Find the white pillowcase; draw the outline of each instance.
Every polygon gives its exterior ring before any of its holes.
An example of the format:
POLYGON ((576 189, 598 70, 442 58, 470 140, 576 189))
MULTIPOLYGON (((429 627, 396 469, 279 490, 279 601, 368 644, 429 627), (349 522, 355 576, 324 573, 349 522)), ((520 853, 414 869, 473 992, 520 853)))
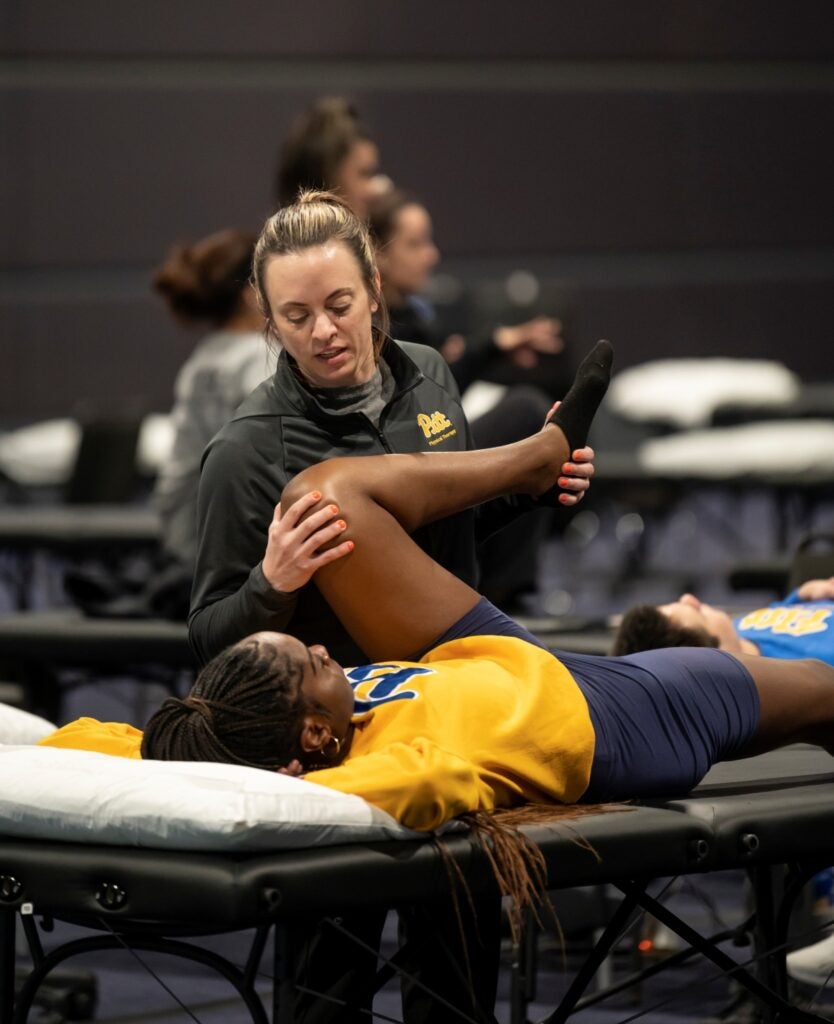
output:
POLYGON ((414 837, 418 835, 357 796, 344 794, 304 780, 253 768, 205 762, 173 762, 133 760, 94 752, 35 746, 0 746, 0 831, 7 836, 184 850, 225 851, 272 850, 414 837))
POLYGON ((24 744, 35 743, 56 730, 56 726, 49 721, 21 709, 4 704, 0 704, 0 744, 24 744))
POLYGON ((687 431, 645 441, 638 450, 638 460, 648 472, 671 476, 694 476, 707 479, 767 478, 803 482, 830 481, 834 468, 834 423, 827 420, 805 419, 766 421, 723 428, 687 431))
POLYGON ((769 360, 713 358, 689 359, 675 358, 654 360, 618 372, 611 382, 606 401, 611 410, 632 422, 665 421, 682 429, 706 426, 716 408, 723 404, 781 407, 795 400, 800 392, 799 377, 781 363, 769 360))

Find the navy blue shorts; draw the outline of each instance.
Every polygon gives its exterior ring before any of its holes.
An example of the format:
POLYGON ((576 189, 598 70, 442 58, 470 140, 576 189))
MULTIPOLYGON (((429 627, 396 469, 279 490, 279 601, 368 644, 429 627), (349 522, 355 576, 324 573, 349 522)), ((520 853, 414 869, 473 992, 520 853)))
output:
MULTIPOLYGON (((589 802, 682 794, 694 788, 714 763, 737 756, 755 735, 760 715, 758 693, 748 670, 735 657, 712 648, 672 648, 614 658, 556 651, 552 654, 570 671, 586 698, 595 734, 595 750, 590 782, 582 801, 589 802)), ((537 638, 484 598, 423 652, 460 637, 484 635, 514 636, 547 650, 537 638)))
POLYGON ((733 656, 714 648, 677 648, 648 651, 623 657, 597 657, 557 651, 553 653, 573 675, 587 700, 595 733, 595 751, 590 782, 582 801, 587 802, 685 794, 699 783, 713 763, 737 757, 756 732, 760 715, 758 692, 747 668, 733 656))
POLYGON ((543 649, 547 649, 544 644, 529 631, 492 604, 487 598, 482 597, 473 609, 456 622, 438 638, 418 652, 413 660, 417 660, 429 651, 447 642, 469 636, 480 636, 497 635, 517 637, 543 649))

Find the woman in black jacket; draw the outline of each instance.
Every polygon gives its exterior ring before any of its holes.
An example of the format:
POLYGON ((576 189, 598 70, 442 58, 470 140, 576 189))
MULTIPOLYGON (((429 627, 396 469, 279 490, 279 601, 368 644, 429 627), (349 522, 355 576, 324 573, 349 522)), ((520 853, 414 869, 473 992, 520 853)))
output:
MULTIPOLYGON (((268 219, 255 251, 253 274, 270 336, 282 346, 275 375, 257 388, 208 446, 203 460, 198 503, 198 551, 189 627, 191 643, 202 662, 248 634, 263 629, 289 631, 306 642, 324 642, 343 663, 359 663, 363 658, 310 581, 318 566, 344 552, 339 546, 321 555, 317 549, 338 534, 338 518, 313 517, 315 532, 294 522, 304 509, 282 519, 274 513, 287 481, 307 466, 334 456, 405 452, 462 450, 474 446, 455 383, 446 362, 430 347, 387 340, 387 319, 373 251, 365 226, 340 199, 315 191, 268 219)), ((530 498, 501 499, 421 529, 415 539, 443 566, 473 586, 477 583, 476 544, 537 504, 530 498)), ((582 449, 564 467, 562 503, 571 504, 585 491, 593 471, 591 449, 582 449)))
MULTIPOLYGON (((387 337, 387 317, 374 255, 366 228, 346 204, 329 193, 310 192, 268 219, 255 249, 253 276, 270 337, 282 346, 275 374, 254 391, 210 444, 204 455, 198 499, 198 551, 188 635, 202 662, 230 644, 260 630, 289 631, 306 643, 323 642, 342 663, 357 664, 367 661, 313 585, 315 570, 349 552, 349 543, 338 541, 344 525, 332 505, 304 517, 316 500, 303 496, 282 515, 279 504, 284 487, 297 473, 329 457, 372 454, 457 451, 474 447, 453 376, 443 358, 428 346, 394 342, 387 337)), ((325 1001, 300 995, 295 1006, 296 1019, 304 1022, 365 1020, 360 1013, 341 1012, 339 1000, 364 1001, 376 968, 376 958, 347 943, 340 934, 313 923, 292 970, 299 986, 328 993, 325 1001)), ((417 949, 419 982, 404 984, 404 1016, 408 1024, 446 1019, 435 1001, 425 996, 425 985, 457 1005, 468 999, 438 933, 456 942, 457 928, 451 908, 432 905, 412 910, 405 926, 417 949)), ((437 521, 415 532, 414 538, 435 560, 469 584, 477 583, 476 541, 536 505, 536 500, 516 495, 437 521)), ((479 1005, 492 1005, 495 993, 500 908, 496 900, 479 901, 475 939, 467 944, 474 991, 479 1005)), ((563 469, 561 502, 571 504, 583 493, 593 472, 591 449, 584 448, 563 469)), ((342 922, 371 950, 378 944, 382 920, 364 912, 342 922)), ((368 593, 368 603, 385 602, 385 594, 368 593)))

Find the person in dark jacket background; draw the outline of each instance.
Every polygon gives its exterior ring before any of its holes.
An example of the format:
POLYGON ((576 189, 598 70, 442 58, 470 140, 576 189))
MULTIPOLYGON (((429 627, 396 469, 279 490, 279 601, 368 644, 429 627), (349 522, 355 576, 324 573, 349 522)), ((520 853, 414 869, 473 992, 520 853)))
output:
POLYGON ((293 205, 302 191, 319 189, 332 191, 345 201, 360 218, 367 219, 370 199, 387 184, 387 179, 379 173, 379 149, 353 104, 342 96, 325 96, 319 98, 298 114, 280 148, 274 183, 274 199, 276 206, 293 205))

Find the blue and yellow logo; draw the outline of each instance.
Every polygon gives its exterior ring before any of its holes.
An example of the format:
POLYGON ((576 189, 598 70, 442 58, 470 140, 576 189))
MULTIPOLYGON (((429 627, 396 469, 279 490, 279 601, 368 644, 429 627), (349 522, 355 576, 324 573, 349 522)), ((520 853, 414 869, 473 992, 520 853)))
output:
POLYGON ((760 609, 745 616, 739 623, 739 630, 769 631, 774 634, 790 635, 796 638, 826 631, 828 627, 827 621, 832 613, 830 609, 810 606, 760 609))
POLYGON ((354 717, 365 713, 377 706, 395 701, 412 700, 420 698, 420 690, 413 688, 409 685, 413 679, 422 676, 435 675, 435 669, 416 665, 382 664, 371 664, 346 670, 346 675, 355 693, 354 717))
POLYGON ((417 422, 430 446, 434 446, 455 435, 457 431, 447 416, 439 411, 430 414, 424 413, 417 414, 417 422))

